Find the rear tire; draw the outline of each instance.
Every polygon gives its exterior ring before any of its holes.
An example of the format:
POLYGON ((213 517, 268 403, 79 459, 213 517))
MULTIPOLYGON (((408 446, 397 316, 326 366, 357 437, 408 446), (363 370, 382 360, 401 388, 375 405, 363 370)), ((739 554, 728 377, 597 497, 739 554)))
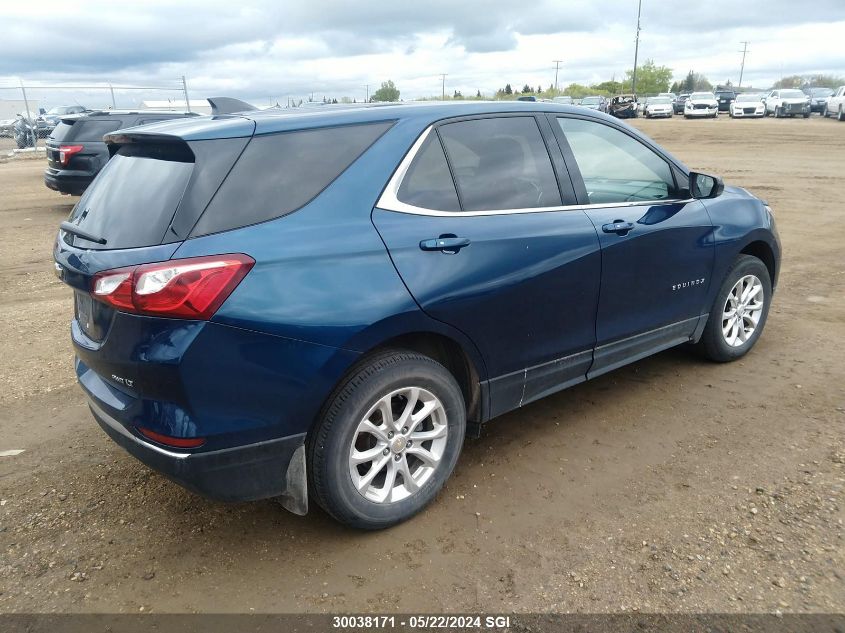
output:
POLYGON ((410 351, 389 350, 360 362, 330 396, 318 423, 307 441, 309 491, 318 505, 339 522, 360 529, 382 529, 409 519, 431 502, 451 474, 462 447, 466 426, 466 408, 460 387, 447 369, 433 359, 410 351))
POLYGON ((841 104, 839 108, 837 117, 838 121, 845 121, 845 110, 841 104))
POLYGON ((697 349, 704 357, 716 362, 729 362, 744 356, 755 344, 764 329, 772 298, 771 280, 768 270, 761 260, 750 255, 740 255, 729 270, 716 296, 701 338, 697 345, 697 349))

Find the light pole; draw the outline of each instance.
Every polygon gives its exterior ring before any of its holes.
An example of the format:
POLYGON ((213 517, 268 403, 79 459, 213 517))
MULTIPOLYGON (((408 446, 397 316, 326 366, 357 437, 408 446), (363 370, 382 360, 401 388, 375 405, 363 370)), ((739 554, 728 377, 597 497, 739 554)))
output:
POLYGON ((750 42, 746 41, 742 41, 744 47, 742 51, 742 56, 741 69, 738 86, 738 89, 741 88, 743 78, 745 61, 747 52, 747 46, 750 42))
POLYGON ((636 95, 637 62, 638 60, 638 49, 640 29, 640 21, 642 0, 638 0, 638 11, 636 32, 634 65, 632 79, 632 94, 636 95))
POLYGON ((558 90, 558 74, 560 62, 561 64, 563 60, 552 60, 555 65, 555 72, 554 89, 556 93, 558 90))
POLYGON ((445 100, 445 77, 448 75, 445 73, 441 73, 440 76, 441 76, 442 88, 442 93, 441 100, 445 100))

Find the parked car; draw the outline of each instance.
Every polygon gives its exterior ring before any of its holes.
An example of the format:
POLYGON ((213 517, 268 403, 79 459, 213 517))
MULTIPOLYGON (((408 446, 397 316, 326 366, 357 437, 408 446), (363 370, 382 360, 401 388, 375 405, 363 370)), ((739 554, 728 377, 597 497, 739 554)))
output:
POLYGON ((762 100, 761 95, 749 93, 738 94, 735 100, 731 103, 730 114, 730 118, 744 118, 763 117, 765 113, 765 105, 762 100))
POLYGON ((792 117, 800 115, 807 119, 810 115, 810 102, 808 97, 801 90, 795 89, 778 89, 770 92, 765 99, 765 116, 773 115, 778 118, 787 116, 792 117))
POLYGON ((827 98, 822 115, 825 117, 832 115, 836 115, 839 121, 845 121, 845 86, 840 86, 834 93, 833 95, 827 98))
POLYGON ((4 119, 0 120, 0 137, 13 137, 14 131, 14 127, 17 117, 13 118, 4 119))
POLYGON ((564 95, 555 97, 551 100, 555 103, 565 105, 573 105, 573 100, 571 96, 564 95))
POLYGON ((304 514, 309 497, 335 518, 356 528, 383 528, 411 517, 434 498, 455 467, 465 436, 496 416, 669 347, 693 342, 705 357, 724 362, 745 356, 763 332, 778 275, 781 249, 770 207, 746 191, 689 169, 643 134, 601 113, 553 104, 465 103, 429 105, 405 104, 319 112, 275 111, 162 122, 106 135, 112 158, 63 223, 54 246, 55 270, 76 296, 71 328, 76 372, 95 419, 111 438, 140 460, 193 490, 221 499, 247 500, 279 496, 286 508, 304 514))
POLYGON ((693 92, 684 103, 684 117, 688 119, 696 117, 702 117, 717 118, 719 110, 718 102, 714 94, 710 92, 693 92))
POLYGON ((617 118, 636 118, 638 115, 638 106, 637 97, 632 94, 625 94, 612 97, 607 112, 617 118))
POLYGON ((61 117, 74 114, 79 114, 89 111, 83 106, 79 104, 67 106, 56 106, 52 108, 45 113, 39 116, 38 121, 44 122, 44 127, 50 134, 60 121, 61 117))
POLYGON ((718 108, 720 112, 730 112, 731 108, 730 106, 737 97, 736 92, 731 89, 717 89, 714 94, 718 102, 718 108))
POLYGON ((823 114, 826 106, 827 98, 834 94, 834 90, 829 88, 821 87, 814 87, 803 90, 810 100, 810 106, 811 112, 816 112, 823 114))
POLYGON ((536 96, 532 95, 524 95, 517 97, 516 101, 525 102, 537 102, 538 100, 536 96))
POLYGON ((607 112, 608 102, 604 96, 588 96, 581 99, 579 105, 583 107, 603 112, 607 112))
POLYGON ((689 93, 681 93, 673 102, 673 114, 683 114, 684 109, 684 105, 686 101, 689 97, 689 93))
POLYGON ((167 120, 198 116, 190 113, 167 111, 141 110, 107 110, 80 114, 63 116, 46 143, 48 165, 44 173, 44 182, 47 187, 63 194, 81 195, 109 160, 109 150, 102 136, 116 130, 167 120))
POLYGON ((673 115, 672 99, 668 97, 653 97, 648 99, 645 105, 644 114, 646 118, 662 117, 671 118, 673 115))

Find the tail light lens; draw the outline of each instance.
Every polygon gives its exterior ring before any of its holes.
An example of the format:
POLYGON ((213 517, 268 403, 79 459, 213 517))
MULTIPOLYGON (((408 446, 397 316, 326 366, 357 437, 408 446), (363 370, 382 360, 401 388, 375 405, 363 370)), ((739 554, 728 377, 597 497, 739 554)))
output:
POLYGON ((143 427, 136 427, 139 432, 145 437, 160 444, 171 447, 184 449, 201 447, 205 442, 205 438, 182 438, 161 434, 143 427))
POLYGON ((96 299, 125 312, 164 317, 209 320, 256 263, 251 257, 241 254, 230 254, 183 259, 110 270, 99 273, 93 279, 92 295, 96 299))
POLYGON ((67 166, 70 159, 73 155, 82 151, 83 147, 82 145, 63 145, 59 147, 59 158, 61 166, 67 166))

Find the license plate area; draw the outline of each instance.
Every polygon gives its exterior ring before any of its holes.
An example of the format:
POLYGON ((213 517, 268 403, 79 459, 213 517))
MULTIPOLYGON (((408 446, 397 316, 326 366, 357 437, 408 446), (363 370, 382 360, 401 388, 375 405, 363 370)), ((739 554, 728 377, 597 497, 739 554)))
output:
POLYGON ((96 301, 87 293, 77 291, 74 293, 75 299, 75 317, 81 330, 92 340, 98 342, 102 341, 105 337, 114 312, 113 309, 98 301, 96 301))

